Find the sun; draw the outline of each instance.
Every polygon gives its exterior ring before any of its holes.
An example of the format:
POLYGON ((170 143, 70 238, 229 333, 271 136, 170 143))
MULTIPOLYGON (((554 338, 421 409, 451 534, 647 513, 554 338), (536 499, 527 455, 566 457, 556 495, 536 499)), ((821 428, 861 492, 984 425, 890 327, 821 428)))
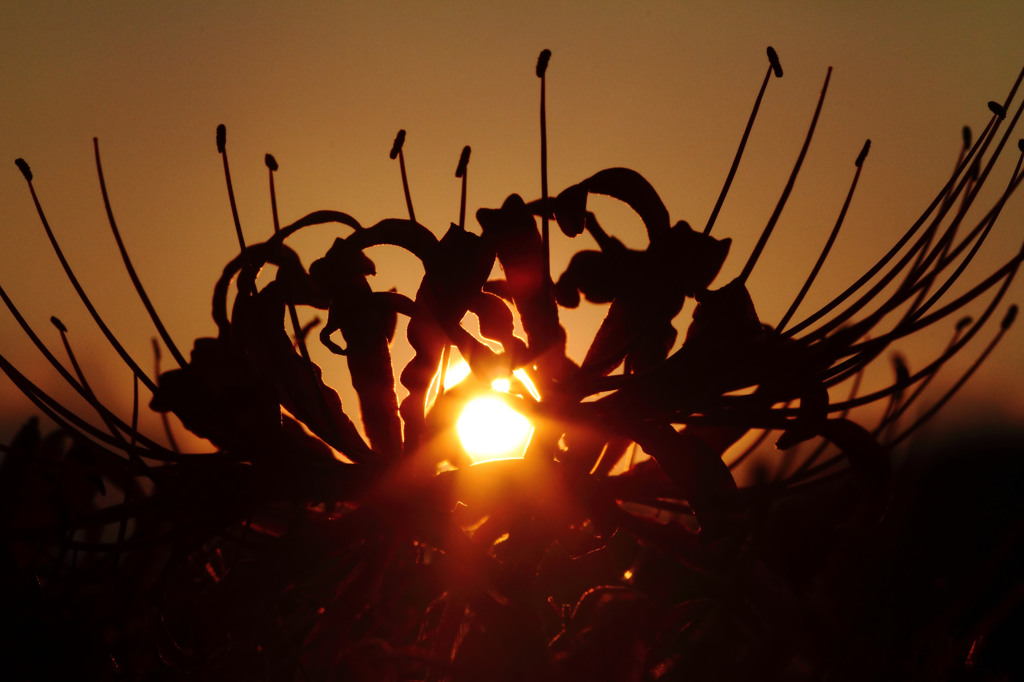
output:
MULTIPOLYGON (((510 393, 512 384, 510 379, 496 379, 491 386, 491 390, 468 401, 456 421, 456 432, 463 447, 474 463, 499 459, 522 458, 533 432, 533 426, 527 418, 511 407, 501 395, 510 393)), ((445 389, 451 388, 466 378, 470 372, 469 366, 462 360, 450 367, 445 378, 445 389)), ((536 399, 536 391, 527 374, 521 370, 516 370, 514 375, 536 399)))
POLYGON ((522 457, 534 429, 525 417, 514 410, 496 395, 485 395, 469 401, 461 413, 455 426, 461 443, 474 462, 508 458, 522 457))

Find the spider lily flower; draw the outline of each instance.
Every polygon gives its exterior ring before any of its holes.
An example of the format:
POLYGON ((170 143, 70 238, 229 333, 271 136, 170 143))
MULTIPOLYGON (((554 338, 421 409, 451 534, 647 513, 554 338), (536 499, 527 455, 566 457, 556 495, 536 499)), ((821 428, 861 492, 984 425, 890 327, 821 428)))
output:
MULTIPOLYGON (((163 664, 182 672, 259 654, 321 672, 385 659, 436 679, 450 670, 466 679, 486 679, 500 665, 540 677, 586 670, 597 628, 618 632, 613 612, 644 623, 656 607, 636 586, 664 567, 712 584, 748 566, 738 548, 758 533, 757 512, 774 499, 850 476, 861 493, 848 518, 866 528, 884 517, 891 492, 889 451, 922 423, 901 420, 934 377, 974 337, 998 326, 979 363, 1013 323, 1015 306, 993 325, 1024 252, 952 295, 1022 177, 1020 160, 999 196, 976 219, 978 198, 1021 115, 1017 83, 975 140, 967 132, 954 172, 919 218, 868 271, 822 308, 799 317, 800 305, 830 253, 866 164, 867 142, 856 157, 850 190, 820 256, 786 313, 775 326, 760 319, 747 283, 796 181, 826 97, 828 76, 790 178, 741 274, 729 283, 716 281, 733 244, 712 233, 771 78, 783 76, 777 53, 769 47, 767 73, 716 206, 701 233, 671 215, 652 185, 636 170, 610 167, 549 196, 544 98, 549 51, 541 53, 541 197, 528 201, 517 195, 476 213, 479 234, 465 224, 468 146, 455 172, 462 184, 459 219, 441 233, 416 221, 405 163, 405 130, 399 131, 389 155, 399 162, 408 216, 365 226, 342 210, 318 210, 282 227, 276 212, 275 157, 266 155, 276 232, 264 242, 246 241, 237 216, 222 126, 216 131, 240 250, 213 288, 215 337, 197 339, 186 359, 153 308, 118 233, 96 148, 96 163, 110 227, 134 286, 177 366, 150 377, 117 341, 80 286, 45 217, 26 162, 18 160, 47 235, 81 300, 134 375, 134 413, 126 420, 98 401, 75 360, 64 325, 57 322, 74 374, 51 352, 1 288, 3 302, 42 354, 97 414, 103 428, 61 404, 0 355, 0 367, 75 444, 66 452, 27 429, 6 451, 0 489, 54 484, 39 473, 48 466, 66 471, 66 514, 43 528, 8 504, 2 529, 24 546, 14 562, 27 575, 41 572, 37 558, 52 550, 86 554, 99 575, 110 560, 115 578, 131 584, 155 573, 163 592, 147 593, 146 606, 162 612, 252 581, 259 607, 230 612, 220 661, 201 659, 223 633, 203 632, 207 649, 180 646, 183 624, 170 618, 152 626, 163 664), (508 377, 519 377, 499 399, 529 420, 534 432, 522 459, 473 465, 455 430, 467 403, 508 377), (813 440, 819 445, 786 473, 741 487, 734 472, 761 439, 727 463, 724 458, 749 432, 775 433, 782 451, 813 440), (900 339, 949 326, 947 349, 926 362, 895 360, 892 384, 861 394, 861 377, 900 339), (386 243, 406 250, 424 265, 417 291, 375 291, 369 248, 386 243), (183 453, 138 430, 139 385, 151 394, 148 405, 214 445, 215 453, 183 453), (315 341, 347 361, 359 409, 346 404, 311 358, 296 309, 317 311, 315 341), (560 312, 583 299, 609 307, 582 362, 570 360, 560 312), (629 249, 587 207, 591 194, 615 197, 635 212, 647 232, 647 248, 629 249), (288 240, 310 229, 337 235, 327 252, 305 268, 288 240), (550 221, 567 237, 585 242, 557 278, 550 273, 550 221), (444 378, 454 348, 470 367, 471 378, 448 389, 444 378), (397 368, 392 349, 402 316, 413 359, 397 368), (579 600, 574 610, 542 615, 556 591, 579 600), (869 428, 854 411, 872 404, 885 406, 881 421, 869 428), (529 655, 488 657, 500 635, 529 655), (956 322, 967 304, 987 300, 977 319, 956 322), (676 326, 687 303, 696 305, 680 344, 676 326), (120 502, 96 505, 107 483, 121 491, 120 502), (257 286, 257 274, 274 269, 273 277, 257 286), (172 560, 151 549, 170 547, 172 560)), ((643 661, 618 657, 623 677, 668 670, 678 642, 651 629, 628 634, 649 652, 643 661)), ((704 606, 684 601, 660 616, 679 634, 702 617, 704 606)))

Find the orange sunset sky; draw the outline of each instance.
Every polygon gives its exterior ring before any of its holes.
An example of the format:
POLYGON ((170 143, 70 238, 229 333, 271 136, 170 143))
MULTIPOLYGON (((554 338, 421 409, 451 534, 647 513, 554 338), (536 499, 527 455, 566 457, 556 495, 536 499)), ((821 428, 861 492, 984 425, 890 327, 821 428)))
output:
MULTIPOLYGON (((406 155, 417 219, 440 235, 458 215, 459 185, 453 174, 462 145, 470 144, 469 209, 498 206, 510 193, 539 197, 538 81, 533 70, 540 49, 553 50, 548 79, 550 186, 555 192, 609 166, 629 166, 648 177, 675 219, 702 227, 715 203, 766 68, 765 46, 776 47, 786 74, 770 84, 742 166, 713 234, 734 239, 719 285, 739 273, 780 194, 805 135, 828 65, 835 67, 820 124, 799 181, 749 285, 763 322, 776 322, 798 290, 836 218, 865 138, 873 145, 843 232, 804 311, 824 303, 885 252, 927 205, 953 168, 965 123, 979 133, 989 117, 988 100, 1003 101, 1024 62, 1024 3, 926 2, 303 2, 7 2, 0 4, 0 283, 53 350, 61 349, 49 316, 61 317, 97 394, 128 415, 132 378, 94 328, 49 247, 14 159, 23 156, 32 167, 41 201, 70 262, 108 324, 144 367, 152 366, 152 326, 132 290, 106 223, 92 153, 92 137, 99 137, 107 183, 119 226, 146 288, 180 348, 215 330, 209 314, 213 283, 237 248, 214 130, 224 122, 241 221, 249 242, 265 239, 272 231, 264 154, 271 151, 281 165, 276 184, 282 223, 324 207, 345 211, 366 224, 406 214, 397 163, 387 156, 397 129, 407 129, 406 155)), ((1024 418, 1022 330, 1015 329, 944 414, 965 419, 1024 418)), ((993 235, 964 277, 975 283, 1017 252, 1024 234, 1024 196, 1012 197, 993 235)), ((60 380, 25 339, 6 310, 0 310, 0 352, 46 389, 61 393, 60 380)), ((414 293, 416 261, 383 251, 371 254, 380 270, 376 286, 414 293)), ((913 370, 939 353, 953 331, 951 319, 903 349, 913 370)), ((632 246, 643 247, 642 230, 610 202, 593 202, 605 227, 632 246)), ((0 377, 3 441, 33 408, 6 378, 0 377)), ((598 314, 586 309, 567 318, 578 360, 598 314)), ((1017 159, 1013 147, 992 174, 986 208, 1005 184, 1017 159)), ((326 230, 298 245, 307 264, 328 246, 335 233, 326 230)), ((563 238, 552 257, 558 273, 576 247, 563 238)), ((985 332, 964 351, 963 369, 992 336, 985 332)), ((960 375, 953 367, 937 378, 933 398, 960 375)), ((1009 291, 1008 302, 1024 302, 1024 282, 1009 291)))

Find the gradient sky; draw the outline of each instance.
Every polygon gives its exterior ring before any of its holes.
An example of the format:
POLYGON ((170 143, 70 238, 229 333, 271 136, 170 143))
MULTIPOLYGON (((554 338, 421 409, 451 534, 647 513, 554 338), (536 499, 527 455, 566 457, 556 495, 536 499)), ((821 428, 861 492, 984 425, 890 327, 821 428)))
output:
MULTIPOLYGON (((84 3, 36 1, 0 4, 0 194, 4 247, 0 252, 0 282, 40 334, 57 350, 60 341, 47 318, 61 316, 97 393, 127 415, 132 381, 89 321, 49 248, 13 159, 23 157, 31 164, 42 203, 66 254, 103 316, 143 366, 151 366, 151 326, 126 277, 105 220, 92 155, 92 137, 99 137, 106 177, 119 226, 144 283, 180 348, 215 330, 209 315, 212 284, 237 249, 214 131, 224 122, 243 229, 251 242, 272 233, 263 154, 276 155, 279 207, 283 223, 322 207, 347 211, 365 224, 406 214, 397 165, 387 157, 396 130, 408 129, 406 152, 417 218, 439 234, 458 216, 459 183, 452 177, 462 145, 471 144, 469 206, 497 207, 510 193, 539 196, 536 57, 543 47, 553 51, 548 81, 550 184, 554 192, 611 165, 633 167, 653 182, 674 219, 703 225, 718 195, 766 67, 765 46, 777 48, 786 76, 771 84, 736 182, 714 233, 734 240, 720 283, 738 274, 772 209, 796 157, 828 66, 835 68, 819 128, 793 196, 749 284, 763 321, 777 321, 800 285, 838 213, 864 138, 874 141, 861 184, 833 256, 803 311, 826 301, 890 246, 940 188, 954 164, 964 123, 979 131, 988 119, 987 100, 1003 100, 1023 63, 1024 5, 1018 2, 517 2, 268 2, 84 3)), ((1023 418, 1021 331, 1017 329, 959 396, 957 415, 1023 418)), ((967 278, 976 281, 1020 248, 1024 197, 1015 197, 967 278)), ((48 389, 60 385, 5 312, 0 310, 0 351, 48 389)), ((417 277, 414 260, 379 253, 379 287, 395 284, 411 295, 417 277)), ((3 439, 31 408, 5 377, 0 382, 3 439)), ((605 201, 603 224, 633 246, 642 246, 639 227, 605 201)), ((953 321, 906 351, 912 370, 942 348, 953 321)), ((334 237, 326 231, 300 245, 308 264, 334 237)), ((990 185, 993 194, 1012 170, 1014 151, 999 167, 990 185)), ((564 266, 571 245, 560 245, 553 261, 564 266)), ((1016 282, 1008 300, 1024 301, 1024 284, 1016 282)), ((939 390, 957 378, 953 370, 935 382, 939 390)), ((569 318, 593 325, 593 310, 569 318)), ((966 349, 971 360, 989 336, 966 349)))

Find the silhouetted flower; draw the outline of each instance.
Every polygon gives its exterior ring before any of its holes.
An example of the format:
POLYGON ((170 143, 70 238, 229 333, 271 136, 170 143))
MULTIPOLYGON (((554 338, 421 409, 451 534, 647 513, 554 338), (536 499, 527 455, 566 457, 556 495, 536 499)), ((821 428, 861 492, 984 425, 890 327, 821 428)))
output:
MULTIPOLYGON (((266 242, 246 245, 235 213, 240 252, 226 267, 213 293, 217 336, 197 339, 187 361, 150 305, 108 213, 125 264, 177 366, 152 379, 117 343, 76 281, 39 207, 40 216, 69 277, 100 326, 153 398, 149 405, 215 445, 216 453, 188 454, 150 438, 97 401, 81 372, 66 370, 27 325, 3 290, 3 301, 50 362, 101 416, 102 428, 72 413, 0 357, 0 367, 62 430, 43 440, 31 424, 6 451, 0 478, 8 589, 25 590, 8 622, 35 622, 41 637, 79 637, 89 671, 133 678, 156 673, 252 679, 658 679, 671 675, 754 679, 777 676, 791 664, 824 671, 830 664, 814 622, 833 628, 809 584, 853 529, 868 529, 885 515, 892 489, 888 450, 919 426, 899 421, 938 370, 988 325, 1020 264, 1021 253, 954 299, 948 296, 1021 179, 1019 162, 1005 190, 974 227, 966 218, 1021 112, 1020 105, 1001 134, 1010 104, 990 106, 994 115, 973 144, 968 133, 954 173, 922 215, 872 268, 826 306, 798 320, 796 313, 835 239, 866 159, 867 143, 857 157, 849 197, 807 282, 777 326, 761 322, 745 285, 790 193, 816 126, 828 79, 788 185, 739 278, 714 286, 731 242, 711 235, 766 87, 783 70, 770 47, 768 71, 722 195, 702 233, 673 220, 653 187, 636 171, 612 167, 548 197, 545 165, 541 198, 528 202, 513 194, 499 207, 478 210, 479 235, 464 226, 468 146, 455 174, 463 180, 463 216, 440 237, 416 221, 404 168, 402 130, 389 155, 400 160, 409 215, 366 226, 339 211, 317 211, 281 228, 266 242), (476 394, 518 370, 526 377, 501 398, 531 420, 535 431, 523 458, 471 465, 453 428, 462 408, 476 394), (859 395, 860 374, 897 340, 935 327, 986 294, 990 300, 976 320, 954 324, 948 349, 916 370, 897 359, 892 385, 859 395), (359 405, 359 423, 310 358, 296 308, 321 310, 318 339, 331 352, 345 357, 359 405), (382 243, 404 248, 422 262, 425 274, 416 292, 374 291, 368 248, 382 243), (816 446, 791 470, 739 487, 732 472, 772 432, 783 450, 814 439, 816 446), (587 204, 591 194, 611 195, 633 209, 647 230, 647 248, 629 249, 603 229, 587 204), (582 296, 609 309, 582 363, 569 360, 559 309, 578 305, 582 296), (779 503, 829 490, 816 547, 804 546, 779 523, 779 503), (329 250, 306 269, 287 243, 296 233, 331 224, 344 228, 329 250), (567 237, 591 236, 597 247, 579 250, 556 280, 550 274, 548 223, 552 220, 567 237), (397 375, 407 395, 399 402, 390 347, 401 315, 415 356, 397 375), (470 366, 474 378, 449 390, 443 384, 453 346, 470 366), (886 407, 878 425, 865 427, 850 410, 876 403, 886 407), (690 298, 696 305, 680 345, 675 324, 690 298), (269 282, 257 285, 257 274, 268 264, 277 268, 269 282), (479 319, 479 336, 463 326, 468 313, 479 319), (784 546, 796 557, 789 568, 776 555, 784 546)), ((216 135, 233 204, 224 127, 216 135)), ((994 334, 997 342, 1013 319, 1013 307, 994 334)), ((277 162, 267 154, 272 196, 277 162)), ((536 65, 542 86, 550 51, 536 65)), ((32 174, 18 159, 35 199, 32 174)))

